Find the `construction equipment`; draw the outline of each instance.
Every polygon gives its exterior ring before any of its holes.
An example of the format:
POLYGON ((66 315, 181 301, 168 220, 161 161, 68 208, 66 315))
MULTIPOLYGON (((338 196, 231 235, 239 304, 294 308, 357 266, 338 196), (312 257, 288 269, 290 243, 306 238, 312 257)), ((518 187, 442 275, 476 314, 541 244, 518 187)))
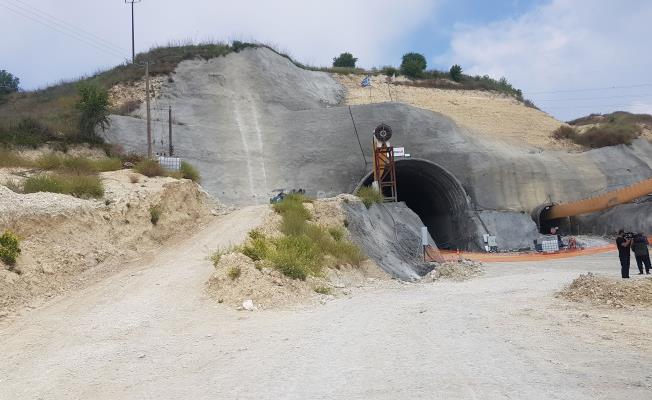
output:
POLYGON ((373 162, 374 168, 374 184, 377 185, 377 190, 382 194, 384 202, 397 202, 397 194, 396 173, 394 155, 394 149, 388 141, 392 136, 392 131, 391 127, 385 124, 381 124, 373 131, 373 142, 374 158, 373 162))
POLYGON ((652 193, 652 178, 650 178, 632 185, 593 197, 577 201, 547 206, 541 211, 540 218, 543 220, 551 220, 600 211, 613 207, 617 205, 631 202, 636 199, 652 193))

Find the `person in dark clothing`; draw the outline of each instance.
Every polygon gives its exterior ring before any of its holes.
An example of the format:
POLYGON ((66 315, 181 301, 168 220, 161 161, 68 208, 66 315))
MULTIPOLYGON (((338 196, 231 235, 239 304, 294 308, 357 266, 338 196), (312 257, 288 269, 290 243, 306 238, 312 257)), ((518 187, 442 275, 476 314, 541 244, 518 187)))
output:
POLYGON ((639 275, 643 275, 643 265, 645 265, 645 273, 649 275, 650 274, 651 264, 648 246, 649 244, 646 236, 642 234, 637 234, 634 238, 631 246, 634 253, 637 264, 639 271, 639 275))
POLYGON ((616 240, 616 244, 619 252, 619 257, 621 265, 621 275, 623 279, 629 278, 630 256, 630 252, 632 241, 632 239, 628 239, 624 237, 625 232, 622 228, 618 232, 618 236, 616 240))

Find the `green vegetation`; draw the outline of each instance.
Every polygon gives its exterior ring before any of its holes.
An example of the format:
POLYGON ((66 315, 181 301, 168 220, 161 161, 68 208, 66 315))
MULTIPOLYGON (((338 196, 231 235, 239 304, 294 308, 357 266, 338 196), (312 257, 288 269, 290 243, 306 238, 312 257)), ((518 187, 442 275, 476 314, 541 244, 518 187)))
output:
POLYGON ((0 259, 6 264, 10 266, 14 265, 18 256, 21 252, 19 245, 19 238, 12 232, 7 230, 0 237, 0 259))
POLYGON ((648 127, 648 129, 652 129, 652 115, 646 114, 637 114, 621 111, 617 111, 609 114, 592 114, 568 122, 568 124, 575 126, 580 126, 592 124, 600 124, 604 123, 620 125, 624 124, 633 125, 644 125, 648 127))
POLYGON ((417 78, 421 78, 427 66, 426 58, 422 54, 416 53, 405 53, 402 58, 402 62, 400 68, 401 73, 406 76, 414 79, 417 78))
POLYGON ((3 69, 4 70, 0 70, 0 101, 3 97, 3 96, 11 93, 18 92, 20 80, 9 72, 3 69))
MULTIPOLYGON (((299 194, 290 194, 282 201, 274 206, 275 211, 282 216, 281 230, 284 235, 278 238, 267 237, 261 232, 257 230, 251 231, 247 243, 238 250, 255 261, 266 260, 275 268, 290 278, 304 280, 309 276, 320 276, 324 266, 329 265, 351 264, 358 265, 365 258, 358 247, 344 239, 344 231, 336 228, 326 228, 309 222, 310 214, 303 204, 310 200, 299 194)), ((223 252, 219 252, 212 255, 215 264, 217 264, 223 252)))
POLYGON ((27 178, 24 183, 22 190, 25 193, 48 192, 66 194, 81 198, 101 198, 104 194, 104 188, 99 176, 93 175, 51 174, 53 175, 41 174, 27 178))
POLYGON ((158 160, 152 159, 144 159, 139 162, 134 166, 134 170, 145 176, 150 177, 163 176, 167 176, 168 172, 161 166, 158 160))
POLYGON ((627 123, 609 122, 590 127, 581 133, 575 128, 571 126, 561 126, 552 133, 552 137, 559 140, 569 140, 584 147, 595 148, 624 144, 628 145, 641 134, 641 127, 637 125, 627 123))
POLYGON ((241 268, 237 266, 234 266, 230 267, 227 273, 227 276, 232 280, 234 280, 240 277, 241 275, 241 268))
POLYGON ((462 79, 462 67, 459 65, 455 64, 450 68, 449 73, 451 79, 456 82, 460 82, 462 79))
POLYGON ((316 286, 314 289, 315 292, 321 294, 326 295, 330 295, 332 292, 331 288, 330 288, 326 286, 316 286))
POLYGON ((197 169, 189 163, 185 161, 182 161, 180 167, 180 171, 183 178, 192 180, 194 182, 200 183, 201 179, 200 175, 197 169))
POLYGON ((78 89, 80 98, 75 107, 80 111, 79 122, 79 131, 85 138, 90 139, 95 138, 97 126, 104 131, 110 126, 109 113, 109 100, 108 91, 96 83, 88 82, 83 82, 78 85, 78 89))
POLYGON ((356 192, 356 196, 360 198, 367 209, 371 207, 374 203, 383 203, 383 197, 381 193, 370 186, 363 186, 356 192))
POLYGON ((347 52, 341 54, 333 59, 333 67, 354 68, 356 67, 356 63, 358 59, 354 57, 351 53, 347 52))
POLYGON ((153 225, 157 225, 160 219, 162 212, 160 205, 152 205, 149 210, 150 216, 150 220, 153 225))
POLYGON ((217 250, 211 254, 210 259, 211 262, 213 263, 214 267, 217 267, 221 259, 224 255, 239 251, 240 251, 240 247, 236 246, 232 246, 224 249, 217 250))

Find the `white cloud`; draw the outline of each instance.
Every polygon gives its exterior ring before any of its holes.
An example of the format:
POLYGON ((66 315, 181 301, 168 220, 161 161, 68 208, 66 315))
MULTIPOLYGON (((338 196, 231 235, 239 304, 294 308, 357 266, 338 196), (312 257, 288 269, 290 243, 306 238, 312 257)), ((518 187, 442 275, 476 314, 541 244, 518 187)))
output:
MULTIPOLYGON (((453 33, 449 52, 436 60, 449 65, 457 62, 470 74, 487 74, 497 77, 504 76, 517 87, 531 93, 584 88, 596 88, 651 83, 652 54, 649 41, 652 36, 652 2, 644 0, 634 0, 625 2, 584 0, 554 0, 517 18, 500 21, 483 26, 457 26, 453 33)), ((645 89, 628 89, 565 93, 526 94, 544 109, 562 119, 566 119, 591 112, 607 112, 616 109, 633 109, 634 102, 627 99, 628 94, 639 97, 651 92, 649 87, 645 89), (589 98, 601 97, 601 101, 584 100, 568 102, 568 98, 589 98)))
MULTIPOLYGON (((436 0, 406 0, 400 3, 390 0, 333 0, 327 1, 285 0, 242 0, 231 2, 208 0, 183 1, 163 0, 144 0, 135 6, 137 50, 144 50, 156 44, 165 44, 169 41, 251 39, 276 44, 303 62, 326 66, 342 51, 352 51, 364 66, 380 65, 384 54, 414 30, 429 21, 436 9, 436 0)), ((130 55, 130 8, 121 0, 91 0, 82 2, 69 0, 12 0, 13 7, 31 5, 110 41, 122 48, 122 56, 104 52, 13 13, 1 6, 9 0, 0 0, 0 12, 4 20, 0 27, 2 66, 22 77, 26 86, 31 87, 56 80, 62 77, 71 77, 116 64, 130 55)))

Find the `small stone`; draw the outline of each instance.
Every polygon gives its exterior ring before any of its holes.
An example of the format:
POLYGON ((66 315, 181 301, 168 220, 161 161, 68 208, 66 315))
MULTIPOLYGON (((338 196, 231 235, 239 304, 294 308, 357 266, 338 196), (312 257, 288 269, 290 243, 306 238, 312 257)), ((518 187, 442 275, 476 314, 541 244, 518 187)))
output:
POLYGON ((242 305, 243 309, 248 311, 252 311, 256 310, 256 308, 253 302, 253 300, 249 299, 244 301, 243 301, 242 305))
POLYGON ((142 353, 138 355, 138 358, 141 359, 145 358, 147 356, 143 353, 142 353))

